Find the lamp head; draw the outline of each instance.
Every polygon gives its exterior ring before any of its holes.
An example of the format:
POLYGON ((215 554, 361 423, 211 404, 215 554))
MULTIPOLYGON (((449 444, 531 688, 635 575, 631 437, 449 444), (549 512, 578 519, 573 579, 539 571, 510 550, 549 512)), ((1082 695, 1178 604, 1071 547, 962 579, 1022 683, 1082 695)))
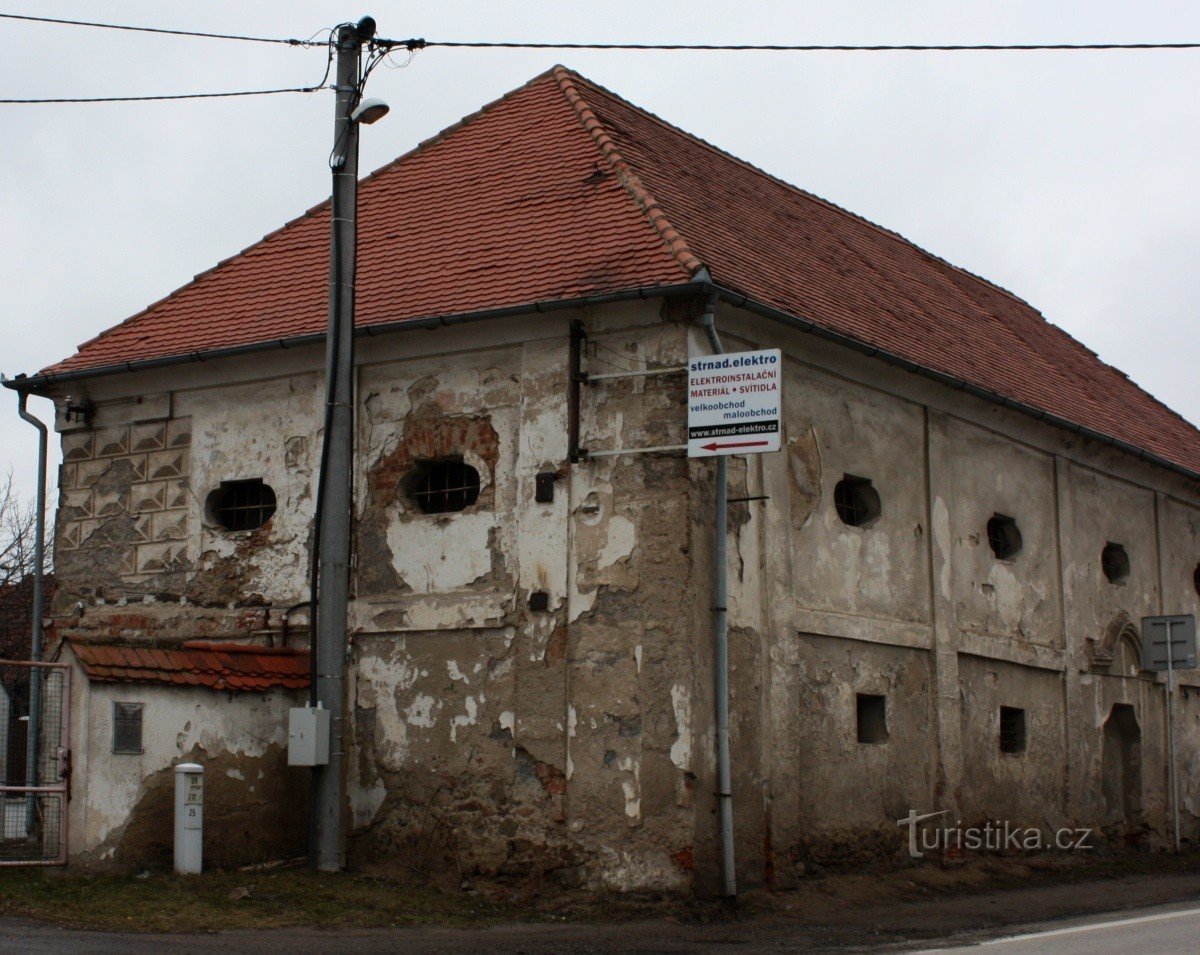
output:
POLYGON ((377 27, 375 19, 369 16, 363 16, 355 26, 355 30, 361 42, 367 42, 373 39, 375 35, 377 27))
POLYGON ((362 101, 351 114, 351 121, 369 125, 379 120, 389 112, 390 108, 384 100, 377 98, 370 98, 362 101))

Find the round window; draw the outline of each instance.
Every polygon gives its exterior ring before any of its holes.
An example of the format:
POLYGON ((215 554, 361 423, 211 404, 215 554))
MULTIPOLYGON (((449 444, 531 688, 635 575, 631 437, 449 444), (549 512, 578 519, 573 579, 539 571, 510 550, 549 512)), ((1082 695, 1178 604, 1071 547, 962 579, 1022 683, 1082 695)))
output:
POLYGON ((835 487, 834 501, 836 513, 842 522, 850 526, 860 527, 867 526, 881 515, 881 498, 869 479, 846 475, 835 487))
POLYGON ((1101 557, 1101 564, 1103 572, 1107 580, 1112 583, 1118 583, 1124 581, 1130 574, 1130 561, 1124 546, 1117 543, 1109 542, 1104 547, 1101 557))
POLYGON ((436 514, 458 512, 477 502, 480 492, 480 475, 475 468, 457 458, 423 462, 410 476, 408 483, 409 495, 423 513, 436 514))
POLYGON ((209 520, 230 531, 246 531, 260 528, 270 520, 276 509, 276 496, 272 488, 260 479, 225 481, 209 494, 206 500, 206 512, 209 520))
POLYGON ((1001 560, 1009 560, 1015 557, 1021 549, 1023 543, 1021 534, 1016 522, 1013 518, 1000 514, 996 514, 987 521, 987 531, 988 543, 996 557, 1001 560))

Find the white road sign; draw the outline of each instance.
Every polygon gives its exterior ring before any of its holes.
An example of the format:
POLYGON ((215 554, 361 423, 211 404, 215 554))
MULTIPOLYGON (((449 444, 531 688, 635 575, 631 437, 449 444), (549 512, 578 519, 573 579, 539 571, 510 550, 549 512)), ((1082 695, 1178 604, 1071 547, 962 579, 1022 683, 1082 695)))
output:
POLYGON ((779 450, 781 445, 781 401, 782 363, 780 349, 766 350, 695 357, 689 360, 688 387, 688 457, 703 457, 719 455, 760 453, 779 450))

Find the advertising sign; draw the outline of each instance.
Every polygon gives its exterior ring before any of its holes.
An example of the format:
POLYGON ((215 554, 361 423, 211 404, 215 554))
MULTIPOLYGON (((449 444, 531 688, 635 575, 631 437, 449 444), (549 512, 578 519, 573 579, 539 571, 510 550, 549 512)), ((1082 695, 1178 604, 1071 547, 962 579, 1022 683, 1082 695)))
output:
POLYGON ((781 445, 781 402, 782 362, 779 348, 757 351, 710 355, 690 358, 688 368, 688 457, 762 453, 779 450, 781 445))

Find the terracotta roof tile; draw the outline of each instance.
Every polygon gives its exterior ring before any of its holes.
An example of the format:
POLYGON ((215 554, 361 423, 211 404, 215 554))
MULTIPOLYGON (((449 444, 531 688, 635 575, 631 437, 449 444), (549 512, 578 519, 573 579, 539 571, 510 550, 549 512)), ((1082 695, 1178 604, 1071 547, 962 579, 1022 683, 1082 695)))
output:
MULTIPOLYGON (((1195 473, 1200 473, 1200 432, 1013 295, 922 250, 901 237, 766 174, 657 118, 564 68, 556 67, 367 177, 360 186, 357 321, 361 327, 687 282, 703 263, 716 283, 748 298, 922 366, 1148 451, 1195 473)), ((111 369, 123 362, 182 355, 322 333, 326 322, 328 205, 321 204, 120 325, 97 336, 47 372, 111 369)))
POLYGON ((102 682, 154 683, 172 685, 205 686, 217 690, 261 692, 277 687, 298 689, 309 686, 310 664, 308 651, 289 648, 267 648, 249 645, 193 641, 179 647, 161 648, 132 646, 123 644, 96 644, 73 639, 68 641, 91 681, 102 682))

